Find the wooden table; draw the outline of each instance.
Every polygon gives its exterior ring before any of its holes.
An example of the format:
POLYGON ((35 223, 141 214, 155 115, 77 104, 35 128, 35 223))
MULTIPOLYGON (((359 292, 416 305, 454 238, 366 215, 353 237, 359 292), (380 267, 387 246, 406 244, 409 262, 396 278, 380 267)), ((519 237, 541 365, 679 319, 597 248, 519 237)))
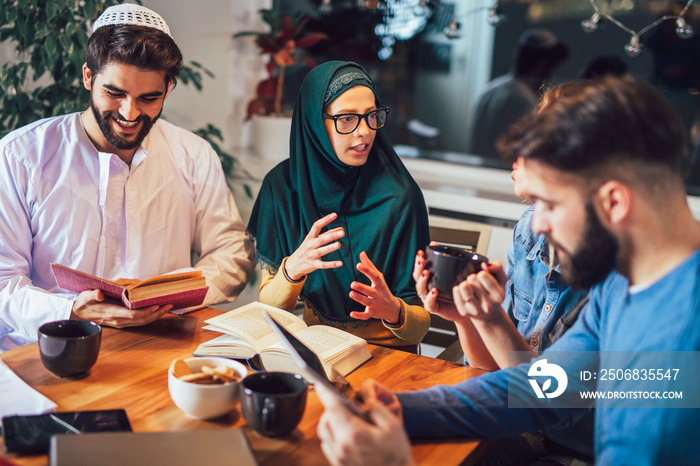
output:
MULTIPOLYGON (((247 427, 238 410, 212 421, 197 420, 186 415, 177 408, 170 398, 167 386, 167 372, 172 359, 189 356, 200 343, 215 337, 218 333, 201 329, 204 320, 222 312, 214 309, 203 309, 184 316, 169 315, 148 326, 129 329, 115 329, 104 327, 100 356, 88 376, 80 380, 69 380, 53 376, 41 363, 37 345, 33 344, 3 353, 0 357, 19 377, 58 405, 58 411, 94 410, 125 408, 134 431, 160 431, 243 427, 261 465, 326 465, 316 433, 316 425, 324 409, 312 389, 309 394, 305 415, 297 429, 287 436, 275 439, 263 437, 247 427)), ((347 377, 354 387, 367 378, 374 378, 396 391, 416 390, 438 384, 452 384, 480 374, 479 370, 444 361, 370 345, 373 358, 347 377)), ((461 464, 468 456, 475 457, 483 447, 481 441, 456 439, 441 441, 420 441, 413 445, 413 456, 421 464, 440 465, 461 464)), ((1 451, 0 456, 19 465, 47 465, 47 456, 17 456, 1 451)))

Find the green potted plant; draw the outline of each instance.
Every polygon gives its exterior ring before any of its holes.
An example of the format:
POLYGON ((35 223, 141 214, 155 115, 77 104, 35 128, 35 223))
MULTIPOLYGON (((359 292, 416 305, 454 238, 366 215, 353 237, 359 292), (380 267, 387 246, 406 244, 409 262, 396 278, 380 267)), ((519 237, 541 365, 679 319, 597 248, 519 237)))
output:
POLYGON ((291 121, 284 111, 285 97, 283 93, 286 68, 301 63, 311 69, 317 64, 308 52, 308 48, 327 38, 326 34, 315 32, 306 32, 304 28, 310 17, 305 13, 298 13, 294 15, 287 15, 280 18, 274 10, 259 9, 262 20, 271 28, 268 32, 245 31, 234 34, 234 39, 245 37, 253 37, 261 55, 268 57, 265 66, 267 76, 257 84, 255 94, 246 106, 246 121, 253 119, 253 147, 259 156, 271 158, 286 157, 288 152, 288 138, 291 121))

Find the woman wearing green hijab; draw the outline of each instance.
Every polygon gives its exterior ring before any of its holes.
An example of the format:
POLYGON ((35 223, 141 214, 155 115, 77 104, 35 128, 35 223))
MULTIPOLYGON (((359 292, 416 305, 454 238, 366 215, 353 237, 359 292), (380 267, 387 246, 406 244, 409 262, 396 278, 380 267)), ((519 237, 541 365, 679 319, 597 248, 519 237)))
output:
POLYGON ((375 344, 414 349, 429 328, 429 314, 421 306, 411 276, 414 254, 429 243, 427 210, 420 190, 379 128, 384 125, 388 112, 381 104, 372 81, 364 69, 356 63, 333 61, 317 66, 304 79, 294 110, 290 141, 290 156, 266 175, 251 215, 248 231, 255 238, 258 259, 263 267, 260 301, 292 312, 299 297, 305 303, 304 320, 310 325, 321 323, 342 328, 375 344))

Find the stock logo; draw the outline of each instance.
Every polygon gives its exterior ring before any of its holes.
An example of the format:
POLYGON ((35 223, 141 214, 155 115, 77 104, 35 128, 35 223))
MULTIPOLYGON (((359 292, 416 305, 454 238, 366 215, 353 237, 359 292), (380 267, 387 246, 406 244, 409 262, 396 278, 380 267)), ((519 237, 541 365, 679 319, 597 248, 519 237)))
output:
POLYGON ((558 364, 548 363, 545 358, 534 363, 530 368, 528 372, 528 377, 548 377, 541 387, 535 379, 530 378, 529 381, 535 393, 538 398, 555 398, 561 395, 567 387, 568 379, 566 373, 558 364), (553 377, 557 382, 556 390, 552 392, 547 392, 551 387, 553 377))

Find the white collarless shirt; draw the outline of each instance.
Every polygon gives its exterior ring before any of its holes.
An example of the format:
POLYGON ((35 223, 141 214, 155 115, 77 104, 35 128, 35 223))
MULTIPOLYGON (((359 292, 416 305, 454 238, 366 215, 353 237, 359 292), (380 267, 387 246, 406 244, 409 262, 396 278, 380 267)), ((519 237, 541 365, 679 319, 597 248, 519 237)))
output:
POLYGON ((199 258, 194 268, 202 270, 210 288, 204 305, 233 300, 243 288, 254 266, 254 252, 227 184, 217 156, 208 143, 192 133, 161 120, 156 123, 135 154, 129 167, 117 155, 97 151, 85 132, 78 113, 38 121, 14 131, 0 141, 0 315, 0 351, 36 340, 37 329, 44 322, 69 318, 76 295, 57 288, 49 263, 54 262, 108 279, 148 277, 191 267, 193 256, 199 258))

